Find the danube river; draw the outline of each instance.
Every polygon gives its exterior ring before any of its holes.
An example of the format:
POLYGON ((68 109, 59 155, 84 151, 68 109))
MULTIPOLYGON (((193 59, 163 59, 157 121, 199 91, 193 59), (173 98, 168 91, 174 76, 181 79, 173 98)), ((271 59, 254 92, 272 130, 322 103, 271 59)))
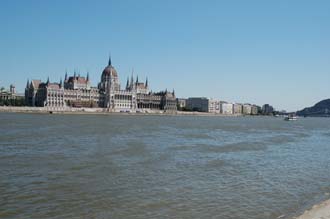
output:
POLYGON ((316 203, 327 198, 330 192, 330 120, 321 118, 305 118, 292 122, 287 122, 280 118, 262 117, 211 117, 187 116, 65 115, 0 113, 0 218, 31 218, 35 219, 56 218, 144 218, 211 218, 234 219, 264 219, 289 218, 316 203))

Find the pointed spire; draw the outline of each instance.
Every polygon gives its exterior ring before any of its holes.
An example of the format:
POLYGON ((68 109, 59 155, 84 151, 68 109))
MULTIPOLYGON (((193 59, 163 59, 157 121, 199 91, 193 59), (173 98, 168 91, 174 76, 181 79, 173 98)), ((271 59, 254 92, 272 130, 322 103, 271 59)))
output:
POLYGON ((89 72, 87 72, 86 80, 89 81, 89 72))
POLYGON ((67 71, 66 69, 65 75, 65 79, 63 80, 67 81, 67 71))
POLYGON ((129 77, 127 77, 126 89, 130 88, 129 87, 129 77))
POLYGON ((133 84, 133 79, 134 81, 133 76, 134 69, 132 69, 131 78, 130 84, 132 87, 133 84))
POLYGON ((29 78, 27 81, 26 88, 29 88, 29 78))
POLYGON ((49 75, 47 79, 47 84, 49 84, 49 75))
POLYGON ((172 92, 173 96, 175 96, 175 92, 174 88, 172 92))
POLYGON ((60 82, 59 85, 61 89, 62 87, 62 78, 60 78, 60 82))
POLYGON ((111 53, 109 56, 108 66, 109 66, 113 65, 111 63, 111 53))
POLYGON ((145 87, 148 87, 148 77, 146 77, 145 87))
POLYGON ((76 76, 76 70, 74 70, 74 79, 76 76))
POLYGON ((136 84, 139 83, 138 76, 137 74, 136 80, 136 84))

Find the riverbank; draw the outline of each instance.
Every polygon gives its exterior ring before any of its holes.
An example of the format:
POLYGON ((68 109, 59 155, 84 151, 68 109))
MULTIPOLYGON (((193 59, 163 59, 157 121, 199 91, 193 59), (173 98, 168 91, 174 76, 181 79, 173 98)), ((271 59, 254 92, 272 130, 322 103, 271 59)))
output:
POLYGON ((191 115, 198 116, 229 116, 233 117, 244 116, 240 114, 232 114, 230 115, 214 113, 200 112, 174 111, 152 110, 147 110, 125 111, 114 111, 110 112, 104 108, 73 108, 69 107, 63 108, 58 108, 36 107, 22 107, 4 106, 0 106, 0 112, 24 113, 31 113, 54 114, 97 114, 106 115, 110 114, 121 115, 184 115, 193 116, 191 115))
POLYGON ((330 199, 319 204, 313 206, 310 210, 306 210, 303 215, 302 215, 298 217, 294 217, 293 219, 330 219, 330 199))

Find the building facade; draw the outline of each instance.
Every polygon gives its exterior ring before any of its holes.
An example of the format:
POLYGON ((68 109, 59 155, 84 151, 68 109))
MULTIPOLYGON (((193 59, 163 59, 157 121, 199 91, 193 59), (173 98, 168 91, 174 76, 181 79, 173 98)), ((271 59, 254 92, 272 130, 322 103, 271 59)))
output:
POLYGON ((222 102, 221 103, 221 114, 225 114, 228 115, 233 114, 233 105, 232 103, 222 102))
POLYGON ((258 115, 259 113, 259 107, 256 105, 252 105, 251 108, 251 115, 258 115))
POLYGON ((270 115, 274 113, 274 109, 271 105, 267 104, 265 104, 263 105, 261 110, 263 115, 270 115))
POLYGON ((187 99, 183 98, 177 98, 177 106, 180 110, 185 109, 186 109, 186 105, 187 99))
POLYGON ((243 113, 243 105, 239 103, 234 103, 233 106, 233 114, 238 115, 244 114, 243 113))
POLYGON ((209 99, 204 97, 191 97, 187 99, 186 103, 187 105, 187 109, 191 110, 192 111, 205 112, 209 112, 209 99))
POLYGON ((116 70, 111 64, 111 60, 110 58, 107 66, 106 66, 101 75, 101 79, 97 87, 91 86, 88 72, 86 78, 75 74, 69 77, 66 72, 64 82, 62 84, 62 80, 58 83, 50 83, 48 79, 45 83, 40 80, 36 80, 28 81, 26 86, 25 93, 26 104, 30 106, 48 107, 53 108, 78 107, 99 107, 104 108, 110 112, 147 112, 152 110, 175 111, 177 110, 176 100, 174 90, 171 92, 165 91, 154 93, 149 91, 148 78, 145 83, 139 82, 138 77, 133 82, 133 74, 130 81, 128 79, 125 89, 121 89, 118 74, 116 70))
POLYGON ((4 88, 1 88, 0 93, 0 100, 7 101, 5 100, 9 100, 16 99, 16 91, 15 86, 11 84, 10 87, 9 91, 4 88))
POLYGON ((209 99, 209 107, 208 112, 213 113, 220 113, 221 108, 220 105, 220 101, 218 100, 213 99, 209 99))
POLYGON ((0 90, 0 106, 6 105, 7 106, 23 106, 24 104, 24 94, 16 93, 16 90, 14 85, 12 83, 9 90, 6 90, 6 89, 2 87, 0 90))
POLYGON ((250 104, 243 104, 243 114, 246 115, 251 115, 252 111, 252 105, 250 104))

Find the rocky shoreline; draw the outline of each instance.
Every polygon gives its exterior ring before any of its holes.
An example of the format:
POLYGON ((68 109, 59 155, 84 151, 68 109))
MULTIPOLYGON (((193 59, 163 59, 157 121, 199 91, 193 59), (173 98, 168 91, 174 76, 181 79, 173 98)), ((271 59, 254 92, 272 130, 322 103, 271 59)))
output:
POLYGON ((298 217, 294 217, 293 219, 330 219, 330 200, 327 200, 319 204, 315 205, 310 209, 305 211, 302 215, 298 217))

